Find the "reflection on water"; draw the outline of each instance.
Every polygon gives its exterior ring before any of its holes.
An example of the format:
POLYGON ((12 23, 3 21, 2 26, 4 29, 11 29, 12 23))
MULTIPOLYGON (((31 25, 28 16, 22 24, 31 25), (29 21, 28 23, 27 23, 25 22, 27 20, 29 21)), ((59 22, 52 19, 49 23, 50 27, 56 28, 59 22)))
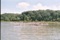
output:
MULTIPOLYGON (((21 23, 8 22, 2 22, 1 25, 1 40, 60 40, 60 27, 58 28, 51 26, 53 27, 48 27, 51 25, 47 26, 49 25, 44 25, 46 26, 39 24, 39 26, 37 22, 37 24, 31 23, 27 23, 19 22, 21 23), (34 25, 33 26, 33 24, 34 24, 34 25)), ((57 25, 57 24, 56 23, 56 25, 57 25)))

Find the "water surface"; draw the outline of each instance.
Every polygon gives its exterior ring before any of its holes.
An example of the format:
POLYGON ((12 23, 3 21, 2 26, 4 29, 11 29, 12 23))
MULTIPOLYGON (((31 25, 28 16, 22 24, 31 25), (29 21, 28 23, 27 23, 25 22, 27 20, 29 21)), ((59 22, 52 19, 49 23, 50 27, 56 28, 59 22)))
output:
POLYGON ((39 23, 35 23, 31 22, 33 23, 29 22, 28 23, 18 22, 1 22, 1 40, 60 40, 60 23, 57 23, 53 24, 55 23, 51 24, 45 24, 39 23))

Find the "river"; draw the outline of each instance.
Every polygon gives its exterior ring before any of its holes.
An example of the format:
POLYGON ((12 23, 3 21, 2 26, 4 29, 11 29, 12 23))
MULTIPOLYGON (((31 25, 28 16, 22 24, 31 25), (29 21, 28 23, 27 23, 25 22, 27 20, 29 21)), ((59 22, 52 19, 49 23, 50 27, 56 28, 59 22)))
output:
POLYGON ((26 23, 28 22, 24 23, 26 22, 1 22, 1 40, 60 40, 60 25, 58 22, 59 25, 55 24, 55 25, 56 26, 47 24, 46 25, 39 23, 34 22, 36 23, 32 22, 28 23, 30 22, 26 23), (52 27, 51 28, 51 26, 52 26, 52 27))

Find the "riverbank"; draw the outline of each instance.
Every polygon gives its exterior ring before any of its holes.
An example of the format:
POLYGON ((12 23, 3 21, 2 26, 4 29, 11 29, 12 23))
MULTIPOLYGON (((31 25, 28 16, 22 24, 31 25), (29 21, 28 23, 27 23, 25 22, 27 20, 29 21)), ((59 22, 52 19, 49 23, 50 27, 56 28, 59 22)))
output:
POLYGON ((1 22, 60 22, 58 21, 2 21, 1 19, 1 22))

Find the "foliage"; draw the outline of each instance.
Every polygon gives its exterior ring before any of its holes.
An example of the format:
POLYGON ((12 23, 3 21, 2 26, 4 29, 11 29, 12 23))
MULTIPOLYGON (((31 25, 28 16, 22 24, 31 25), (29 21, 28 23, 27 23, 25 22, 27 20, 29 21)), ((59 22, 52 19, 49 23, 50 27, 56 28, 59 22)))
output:
POLYGON ((38 10, 36 11, 29 11, 23 12, 20 14, 8 13, 1 14, 1 20, 8 21, 60 21, 60 11, 59 10, 55 11, 51 10, 38 10))

